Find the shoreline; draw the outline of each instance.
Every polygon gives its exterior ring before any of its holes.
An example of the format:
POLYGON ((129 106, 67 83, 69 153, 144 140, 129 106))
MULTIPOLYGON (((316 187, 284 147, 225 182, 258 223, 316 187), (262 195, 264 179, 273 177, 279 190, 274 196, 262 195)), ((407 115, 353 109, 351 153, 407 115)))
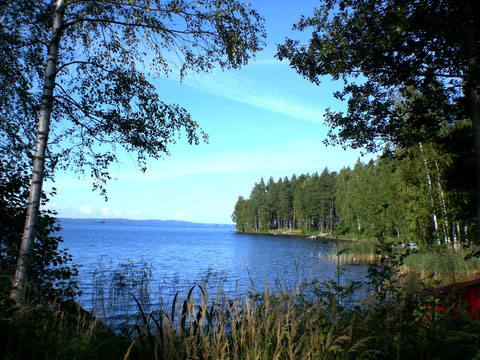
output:
POLYGON ((292 232, 284 231, 248 231, 242 232, 235 230, 235 234, 246 235, 261 235, 278 236, 291 237, 295 237, 320 240, 334 241, 338 239, 331 234, 324 234, 306 233, 308 234, 292 232))
POLYGON ((241 232, 235 229, 234 233, 237 234, 242 235, 246 234, 251 235, 265 235, 272 236, 295 237, 316 240, 332 241, 351 242, 356 242, 369 241, 374 239, 349 238, 341 237, 328 233, 301 233, 286 231, 249 231, 241 232))

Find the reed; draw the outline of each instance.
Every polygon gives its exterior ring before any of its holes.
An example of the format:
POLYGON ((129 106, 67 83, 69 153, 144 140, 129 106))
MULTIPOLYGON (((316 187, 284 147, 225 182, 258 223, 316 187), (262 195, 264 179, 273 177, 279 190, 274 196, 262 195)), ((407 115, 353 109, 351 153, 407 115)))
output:
POLYGON ((376 255, 377 245, 375 241, 367 240, 348 241, 344 240, 335 240, 336 248, 334 252, 329 253, 319 254, 319 257, 333 261, 338 261, 342 264, 355 265, 367 265, 372 264, 380 258, 376 255))
POLYGON ((126 358, 193 359, 269 359, 344 359, 360 357, 371 351, 367 345, 374 338, 368 337, 357 339, 352 336, 352 330, 350 325, 337 323, 337 316, 329 316, 329 311, 324 302, 306 302, 298 287, 293 293, 271 294, 267 287, 263 293, 253 297, 242 296, 230 300, 223 291, 218 291, 212 302, 204 291, 198 304, 191 295, 195 288, 191 288, 182 304, 175 299, 170 310, 156 313, 144 314, 141 318, 141 323, 136 324, 137 334, 126 358))
MULTIPOLYGON (((391 266, 402 263, 394 251, 369 274, 365 286, 371 289, 371 297, 362 303, 349 301, 355 288, 352 284, 342 285, 340 281, 316 281, 291 287, 286 286, 273 292, 268 286, 262 293, 229 295, 220 288, 210 293, 206 282, 192 286, 185 292, 177 291, 170 303, 157 308, 145 306, 141 296, 148 291, 148 280, 139 287, 125 285, 122 289, 136 304, 137 314, 121 332, 112 331, 93 315, 74 305, 61 302, 44 302, 37 298, 22 310, 15 309, 2 302, 1 313, 3 346, 0 355, 3 359, 106 359, 220 360, 323 359, 381 359, 426 358, 451 359, 480 359, 480 322, 459 314, 452 317, 446 313, 438 315, 432 323, 431 299, 414 300, 405 290, 401 270, 391 266)), ((342 276, 340 261, 338 261, 338 278, 342 276)), ((119 296, 115 292, 105 291, 101 293, 119 296)), ((104 300, 101 304, 115 304, 104 300)))
MULTIPOLYGON (((342 298, 346 293, 337 283, 337 287, 324 283, 318 287, 314 297, 307 297, 300 285, 290 292, 271 293, 268 288, 261 294, 231 298, 219 290, 213 299, 199 287, 192 287, 182 302, 178 295, 171 305, 171 309, 147 314, 138 306, 142 315, 136 325, 136 334, 125 354, 125 359, 236 359, 241 360, 300 359, 389 359, 418 358, 419 353, 426 358, 451 359, 471 359, 479 355, 479 322, 459 313, 454 318, 445 313, 437 315, 436 321, 432 322, 430 315, 429 299, 414 300, 405 293, 401 284, 391 287, 395 294, 390 298, 376 297, 359 307, 342 306, 342 298), (193 295, 194 291, 200 291, 201 299, 198 303, 193 295)), ((384 273, 373 279, 372 286, 387 281, 384 285, 389 286, 400 279, 385 278, 384 273)))
MULTIPOLYGON (((464 248, 456 249, 441 247, 437 247, 432 249, 413 251, 406 258, 404 263, 399 270, 411 279, 421 280, 432 285, 442 285, 476 279, 480 277, 480 258, 469 256, 472 252, 464 248)), ((378 252, 378 242, 371 240, 360 240, 356 241, 338 241, 337 244, 338 251, 322 256, 328 258, 333 261, 338 257, 340 264, 359 265, 369 265, 373 264, 381 258, 378 252)), ((405 251, 405 247, 400 244, 392 246, 392 251, 400 253, 405 251)))
POLYGON ((444 284, 460 282, 475 279, 480 277, 480 259, 476 257, 469 258, 469 252, 464 249, 458 249, 456 250, 443 248, 439 248, 429 252, 420 252, 413 254, 407 258, 405 264, 406 270, 418 274, 419 277, 428 278, 439 284, 444 284))

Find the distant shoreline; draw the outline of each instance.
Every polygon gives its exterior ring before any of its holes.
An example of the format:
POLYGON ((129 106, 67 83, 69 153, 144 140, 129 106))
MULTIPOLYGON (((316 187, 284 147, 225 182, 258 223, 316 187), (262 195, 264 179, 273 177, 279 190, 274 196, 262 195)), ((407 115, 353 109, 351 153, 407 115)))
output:
POLYGON ((218 226, 227 227, 234 227, 234 224, 212 223, 204 223, 194 222, 179 220, 169 220, 147 219, 137 219, 115 218, 78 218, 60 217, 56 219, 61 223, 62 222, 93 223, 118 224, 137 224, 141 223, 151 225, 173 225, 180 226, 178 225, 189 226, 207 226, 214 227, 218 226))

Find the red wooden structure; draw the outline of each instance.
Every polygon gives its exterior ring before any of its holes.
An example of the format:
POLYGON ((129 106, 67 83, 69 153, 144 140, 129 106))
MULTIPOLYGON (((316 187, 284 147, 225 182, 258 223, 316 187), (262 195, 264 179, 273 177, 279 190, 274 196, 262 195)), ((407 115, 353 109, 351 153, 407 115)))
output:
POLYGON ((447 302, 452 301, 455 305, 455 307, 466 305, 466 309, 472 318, 478 319, 478 313, 477 311, 480 307, 480 279, 471 281, 452 284, 446 286, 440 287, 434 291, 424 293, 425 296, 432 296, 440 300, 440 304, 436 307, 436 311, 439 312, 445 310, 448 306, 447 302))

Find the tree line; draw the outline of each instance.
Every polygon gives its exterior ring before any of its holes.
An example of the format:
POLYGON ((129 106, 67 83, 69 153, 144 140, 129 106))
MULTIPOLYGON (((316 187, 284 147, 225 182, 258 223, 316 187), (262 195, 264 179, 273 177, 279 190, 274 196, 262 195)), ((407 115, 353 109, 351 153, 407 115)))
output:
POLYGON ((424 247, 437 244, 456 247, 470 244, 476 238, 472 230, 475 221, 475 211, 472 181, 473 177, 471 165, 473 154, 458 160, 458 152, 452 153, 436 143, 419 143, 406 149, 398 148, 366 163, 359 159, 353 168, 345 167, 337 173, 326 168, 320 173, 296 175, 275 180, 271 178, 266 182, 262 179, 253 186, 249 198, 238 197, 232 216, 239 232, 262 231, 277 229, 286 231, 299 230, 305 233, 324 233, 369 238, 384 236, 402 242, 414 242, 424 247))

